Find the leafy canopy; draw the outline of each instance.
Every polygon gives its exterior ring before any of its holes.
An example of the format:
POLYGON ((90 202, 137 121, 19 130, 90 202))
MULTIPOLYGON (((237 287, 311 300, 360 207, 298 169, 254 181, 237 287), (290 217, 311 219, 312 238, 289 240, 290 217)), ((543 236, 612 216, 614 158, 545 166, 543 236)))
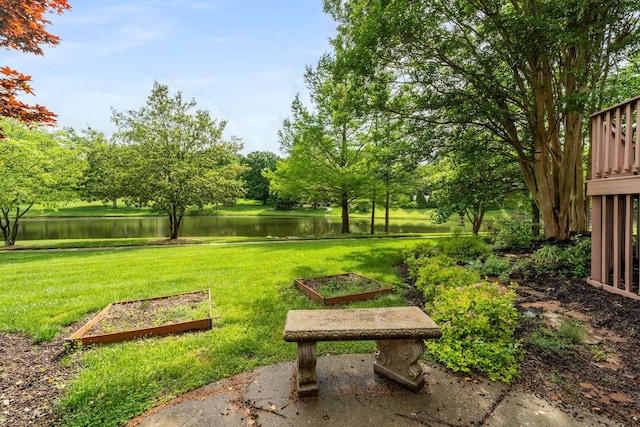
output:
POLYGON ((41 129, 30 129, 18 121, 6 119, 0 123, 7 136, 0 140, 0 226, 6 247, 14 245, 17 238, 19 227, 19 220, 36 204, 53 207, 59 203, 77 197, 76 190, 85 164, 82 151, 76 144, 76 137, 72 130, 61 130, 54 132, 47 132, 41 129))
POLYGON ((170 238, 176 239, 182 219, 188 209, 200 209, 206 204, 223 202, 244 195, 244 187, 238 176, 245 168, 238 164, 238 152, 242 146, 236 136, 224 141, 223 134, 226 122, 212 119, 207 111, 201 110, 191 111, 196 105, 195 100, 184 101, 180 92, 170 97, 168 86, 155 82, 145 106, 136 111, 132 110, 125 113, 113 111, 112 120, 119 130, 114 134, 114 141, 131 146, 128 158, 125 196, 129 203, 151 206, 155 210, 169 214, 170 238))
POLYGON ((449 126, 458 124, 488 131, 505 145, 520 167, 524 180, 543 216, 545 236, 565 239, 571 230, 583 230, 588 226, 582 160, 584 153, 583 116, 594 110, 603 78, 640 48, 640 38, 637 0, 535 0, 529 1, 483 0, 462 2, 449 0, 325 0, 325 9, 339 23, 334 45, 341 62, 356 73, 386 83, 394 97, 406 99, 398 113, 416 125, 446 133, 449 126))

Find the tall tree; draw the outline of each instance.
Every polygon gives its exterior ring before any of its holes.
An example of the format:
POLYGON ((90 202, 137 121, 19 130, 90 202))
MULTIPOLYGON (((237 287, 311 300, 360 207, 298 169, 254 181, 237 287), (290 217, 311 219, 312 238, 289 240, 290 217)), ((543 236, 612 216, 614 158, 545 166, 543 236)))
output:
POLYGON ((279 157, 274 153, 266 151, 257 151, 249 153, 246 157, 241 157, 241 163, 249 168, 240 176, 244 180, 247 190, 246 198, 257 200, 261 200, 265 205, 270 197, 269 189, 270 184, 268 179, 264 174, 269 170, 275 170, 279 157))
POLYGON ((305 80, 309 89, 314 109, 308 110, 297 96, 292 105, 292 118, 286 120, 280 133, 281 150, 289 155, 271 176, 275 190, 283 194, 294 194, 302 188, 307 192, 317 195, 324 193, 325 197, 340 204, 342 211, 341 233, 349 233, 349 203, 359 195, 368 179, 364 162, 370 124, 362 115, 361 102, 366 98, 365 89, 343 74, 330 56, 325 55, 320 60, 316 69, 307 68, 305 80))
POLYGON ((126 195, 129 166, 129 162, 131 158, 131 147, 108 141, 103 133, 92 129, 85 130, 87 144, 87 167, 83 179, 81 196, 84 200, 91 201, 98 200, 104 203, 111 203, 113 208, 117 209, 117 200, 126 195))
MULTIPOLYGON (((56 45, 60 41, 58 37, 46 31, 45 27, 51 23, 46 17, 47 13, 62 13, 70 8, 66 0, 0 0, 0 48, 17 50, 38 55, 43 55, 42 45, 56 45)), ((0 117, 14 118, 27 123, 55 123, 55 114, 40 105, 29 105, 20 99, 21 94, 34 94, 30 84, 31 77, 21 73, 7 66, 2 66, 0 72, 0 117)), ((0 138, 4 137, 4 131, 0 127, 0 138)))
POLYGON ((84 160, 81 152, 75 144, 75 136, 71 130, 59 130, 51 133, 40 129, 30 129, 17 121, 4 119, 1 124, 6 136, 0 142, 0 224, 5 246, 13 246, 17 239, 20 219, 36 204, 52 207, 59 203, 77 197, 76 189, 84 168, 84 160))
POLYGON ((475 0, 460 2, 449 0, 325 0, 325 8, 339 23, 336 44, 340 57, 358 72, 370 75, 382 67, 395 70, 397 79, 387 82, 398 90, 411 94, 413 117, 429 126, 457 123, 484 128, 508 145, 520 167, 524 180, 543 216, 545 238, 567 239, 571 230, 584 230, 587 226, 583 163, 583 117, 592 103, 591 96, 604 76, 640 45, 637 13, 638 5, 636 0, 550 0, 513 1, 475 0))
MULTIPOLYGON (((387 110, 372 113, 373 121, 373 130, 371 138, 371 143, 368 147, 367 162, 371 177, 375 178, 373 189, 374 195, 372 205, 372 212, 375 208, 375 196, 379 187, 382 192, 381 196, 384 202, 385 214, 384 231, 388 233, 390 229, 390 209, 392 201, 394 195, 406 193, 406 188, 411 186, 412 176, 419 164, 424 159, 428 142, 411 134, 403 119, 393 115, 387 110)), ((373 235, 375 214, 373 211, 371 229, 373 235)))
POLYGON ((487 211, 499 208, 506 198, 515 193, 526 191, 518 165, 500 153, 495 140, 491 135, 486 133, 478 134, 465 128, 459 141, 454 141, 454 146, 441 151, 436 166, 438 172, 429 178, 429 185, 434 202, 437 204, 436 213, 437 218, 444 222, 453 214, 465 215, 472 225, 472 233, 477 235, 487 211))
POLYGON ((222 139, 226 121, 213 120, 207 111, 201 110, 191 111, 196 105, 195 100, 184 101, 180 92, 170 97, 168 86, 155 82, 145 106, 136 111, 124 113, 113 111, 112 118, 118 129, 114 136, 115 141, 131 145, 131 155, 128 167, 126 198, 135 205, 148 205, 158 211, 166 213, 169 219, 169 239, 177 239, 182 219, 188 210, 194 208, 200 209, 207 204, 223 202, 244 195, 244 188, 238 176, 246 169, 238 163, 238 155, 241 145, 237 138, 222 139))

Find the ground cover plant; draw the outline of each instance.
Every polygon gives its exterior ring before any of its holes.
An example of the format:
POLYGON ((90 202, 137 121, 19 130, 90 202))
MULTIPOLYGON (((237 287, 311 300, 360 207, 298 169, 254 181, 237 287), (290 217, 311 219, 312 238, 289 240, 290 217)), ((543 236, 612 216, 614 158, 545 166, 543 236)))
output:
MULTIPOLYGON (((285 343, 280 335, 288 309, 322 308, 321 304, 310 301, 291 284, 294 277, 313 277, 353 271, 396 286, 398 292, 369 301, 356 303, 351 307, 393 306, 407 305, 402 296, 402 284, 392 265, 401 261, 403 248, 417 242, 398 239, 373 239, 375 240, 296 242, 244 245, 194 246, 41 252, 0 252, 2 280, 0 284, 0 333, 28 333, 35 341, 42 342, 55 338, 69 325, 80 324, 110 302, 210 289, 217 327, 209 331, 162 338, 146 339, 84 349, 66 356, 63 363, 77 368, 77 376, 68 383, 51 382, 66 389, 58 411, 62 423, 67 426, 120 425, 141 412, 194 388, 262 365, 295 358, 295 346, 285 343)), ((318 353, 370 353, 375 351, 375 342, 319 342, 318 353)))

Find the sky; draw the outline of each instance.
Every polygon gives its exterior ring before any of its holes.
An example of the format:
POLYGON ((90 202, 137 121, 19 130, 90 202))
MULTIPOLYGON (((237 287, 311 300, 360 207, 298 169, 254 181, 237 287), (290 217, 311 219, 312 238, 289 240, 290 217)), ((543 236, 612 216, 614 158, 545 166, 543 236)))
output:
POLYGON ((111 121, 112 109, 121 112, 141 109, 150 94, 154 81, 168 85, 172 95, 180 91, 185 99, 195 99, 198 109, 208 110, 213 118, 228 120, 225 136, 235 135, 243 140, 245 154, 254 151, 271 151, 279 154, 278 132, 284 119, 289 116, 291 103, 298 92, 305 100, 306 92, 303 76, 306 66, 315 66, 322 53, 331 51, 329 39, 335 35, 335 25, 329 16, 322 12, 322 0, 69 0, 72 9, 61 16, 52 15, 48 31, 62 38, 56 47, 44 47, 44 56, 6 50, 0 67, 6 65, 32 77, 32 87, 37 95, 23 98, 27 103, 43 105, 58 115, 58 127, 72 127, 79 131, 89 126, 110 135, 117 130, 111 121))

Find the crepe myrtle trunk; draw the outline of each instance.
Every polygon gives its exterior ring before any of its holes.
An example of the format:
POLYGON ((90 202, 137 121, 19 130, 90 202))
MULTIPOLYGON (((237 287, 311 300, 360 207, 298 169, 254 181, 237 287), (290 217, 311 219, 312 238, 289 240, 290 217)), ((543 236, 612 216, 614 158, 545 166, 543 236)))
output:
POLYGON ((348 205, 349 205, 348 193, 344 192, 341 197, 342 219, 340 234, 349 234, 350 232, 348 205))

